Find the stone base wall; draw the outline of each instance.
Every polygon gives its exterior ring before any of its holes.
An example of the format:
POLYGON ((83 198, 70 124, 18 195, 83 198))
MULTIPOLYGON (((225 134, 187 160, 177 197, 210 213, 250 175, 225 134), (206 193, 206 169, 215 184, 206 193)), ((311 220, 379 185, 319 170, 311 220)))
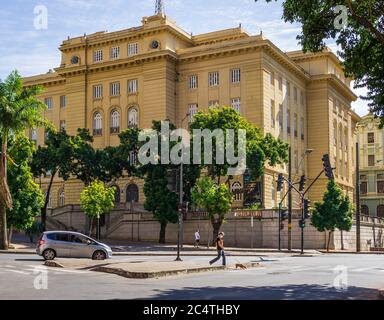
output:
MULTIPOLYGON (((278 248, 278 239, 279 225, 277 213, 272 211, 263 213, 261 218, 254 218, 253 225, 250 217, 237 217, 233 214, 229 214, 221 229, 226 233, 225 240, 226 246, 250 248, 278 248)), ((130 213, 125 209, 119 209, 106 216, 106 224, 102 229, 102 237, 110 239, 133 241, 158 242, 161 225, 148 213, 130 213)), ((79 207, 73 206, 68 206, 67 211, 57 212, 50 216, 49 220, 58 220, 60 225, 52 223, 47 225, 52 229, 56 229, 62 225, 66 225, 69 229, 87 233, 89 229, 89 221, 81 211, 79 207)), ((206 245, 212 242, 212 229, 210 221, 205 217, 192 217, 189 213, 183 224, 183 239, 185 244, 194 244, 194 232, 199 229, 201 237, 201 244, 206 245)), ((384 247, 383 239, 384 225, 373 221, 363 221, 361 225, 361 244, 362 250, 370 250, 370 247, 379 246, 384 247)), ((326 249, 328 234, 316 230, 308 221, 304 233, 304 249, 326 249)), ((301 230, 299 226, 299 218, 294 215, 292 222, 292 249, 299 249, 301 245, 301 230)), ((343 232, 344 249, 353 251, 356 247, 356 231, 355 224, 350 232, 343 232)), ((166 243, 176 243, 178 235, 178 224, 168 224, 166 232, 166 243)), ((337 231, 331 236, 330 249, 341 249, 341 232, 337 231)), ((281 232, 281 247, 286 250, 288 246, 288 236, 287 221, 284 228, 281 232)))

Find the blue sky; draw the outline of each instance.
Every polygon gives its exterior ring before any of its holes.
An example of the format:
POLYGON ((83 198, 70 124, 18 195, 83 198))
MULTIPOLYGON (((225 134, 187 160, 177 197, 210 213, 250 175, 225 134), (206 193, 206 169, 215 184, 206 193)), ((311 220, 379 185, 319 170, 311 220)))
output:
MULTIPOLYGON (((153 15, 156 0, 40 0, 15 0, 4 2, 0 8, 0 79, 4 78, 11 70, 18 69, 23 76, 27 76, 44 73, 60 64, 60 53, 58 48, 62 41, 69 36, 73 37, 104 30, 109 31, 114 31, 140 25, 142 16, 153 15), (48 28, 44 30, 35 30, 34 25, 34 8, 39 5, 45 5, 48 10, 48 28)), ((300 49, 295 36, 300 32, 300 25, 285 24, 281 19, 282 15, 281 1, 266 4, 265 1, 243 0, 165 0, 166 14, 175 21, 185 30, 196 34, 238 26, 241 22, 243 27, 252 34, 258 34, 263 31, 264 36, 268 38, 284 51, 300 49)), ((367 111, 366 102, 360 100, 352 106, 361 115, 365 115, 367 111)), ((336 46, 330 43, 330 47, 335 51, 336 46)), ((365 90, 359 90, 356 94, 362 94, 365 90)))

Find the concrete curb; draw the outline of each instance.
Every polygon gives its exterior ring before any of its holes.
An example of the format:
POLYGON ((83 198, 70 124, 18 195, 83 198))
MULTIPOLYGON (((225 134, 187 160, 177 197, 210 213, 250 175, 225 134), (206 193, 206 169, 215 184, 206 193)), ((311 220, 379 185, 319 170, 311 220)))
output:
POLYGON ((355 255, 364 254, 368 254, 379 255, 384 254, 384 252, 382 251, 364 251, 360 252, 352 251, 331 251, 327 252, 326 250, 321 250, 318 252, 321 252, 323 254, 357 254, 355 255))
POLYGON ((225 266, 209 267, 201 267, 186 269, 185 268, 177 270, 162 271, 156 272, 132 272, 118 268, 109 267, 101 267, 91 268, 92 271, 105 273, 114 274, 127 278, 136 279, 147 279, 163 277, 170 276, 204 272, 225 270, 226 268, 225 266))
POLYGON ((44 265, 48 267, 60 268, 64 268, 65 267, 61 264, 57 262, 53 261, 45 261, 44 265))
POLYGON ((9 251, 4 250, 0 250, 0 254, 18 254, 22 255, 20 254, 29 255, 36 254, 36 252, 19 250, 7 250, 9 251))
POLYGON ((379 289, 379 293, 378 291, 379 297, 380 299, 384 300, 384 289, 379 289))

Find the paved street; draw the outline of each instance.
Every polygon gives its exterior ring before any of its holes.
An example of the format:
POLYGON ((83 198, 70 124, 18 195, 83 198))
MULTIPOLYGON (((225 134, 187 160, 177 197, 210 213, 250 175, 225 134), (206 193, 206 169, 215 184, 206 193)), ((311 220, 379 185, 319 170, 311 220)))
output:
MULTIPOLYGON (((89 271, 78 271, 62 269, 48 269, 48 290, 35 290, 34 285, 37 274, 36 268, 42 265, 42 261, 39 257, 32 255, 20 255, 0 254, 0 299, 147 299, 260 299, 377 299, 377 289, 384 287, 384 255, 327 255, 308 257, 275 256, 266 254, 262 256, 246 257, 228 257, 229 263, 260 261, 261 268, 246 270, 231 270, 146 280, 128 279, 117 276, 89 271), (348 288, 344 290, 338 290, 333 287, 335 282, 342 285, 348 283, 348 288)), ((113 259, 124 260, 133 263, 139 263, 143 261, 170 261, 172 257, 119 257, 113 259)), ((196 257, 184 257, 188 261, 208 263, 209 257, 196 257)))

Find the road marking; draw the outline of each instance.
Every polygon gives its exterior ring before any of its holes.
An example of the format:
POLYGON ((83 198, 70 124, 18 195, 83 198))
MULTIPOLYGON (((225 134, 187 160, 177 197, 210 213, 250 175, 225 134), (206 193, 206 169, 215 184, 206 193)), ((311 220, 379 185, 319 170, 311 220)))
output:
POLYGON ((89 271, 75 270, 56 268, 50 268, 42 269, 42 266, 38 266, 34 268, 27 268, 24 270, 36 271, 40 271, 45 270, 49 272, 53 272, 55 274, 69 273, 78 274, 86 274, 91 272, 89 271))
MULTIPOLYGON (((362 272, 370 270, 373 270, 379 268, 376 266, 372 267, 364 268, 360 268, 349 270, 352 272, 362 272)), ((380 270, 383 271, 384 271, 384 270, 380 270)))
POLYGON ((23 271, 11 269, 2 269, 6 272, 11 272, 19 274, 28 275, 32 274, 31 273, 23 271))

